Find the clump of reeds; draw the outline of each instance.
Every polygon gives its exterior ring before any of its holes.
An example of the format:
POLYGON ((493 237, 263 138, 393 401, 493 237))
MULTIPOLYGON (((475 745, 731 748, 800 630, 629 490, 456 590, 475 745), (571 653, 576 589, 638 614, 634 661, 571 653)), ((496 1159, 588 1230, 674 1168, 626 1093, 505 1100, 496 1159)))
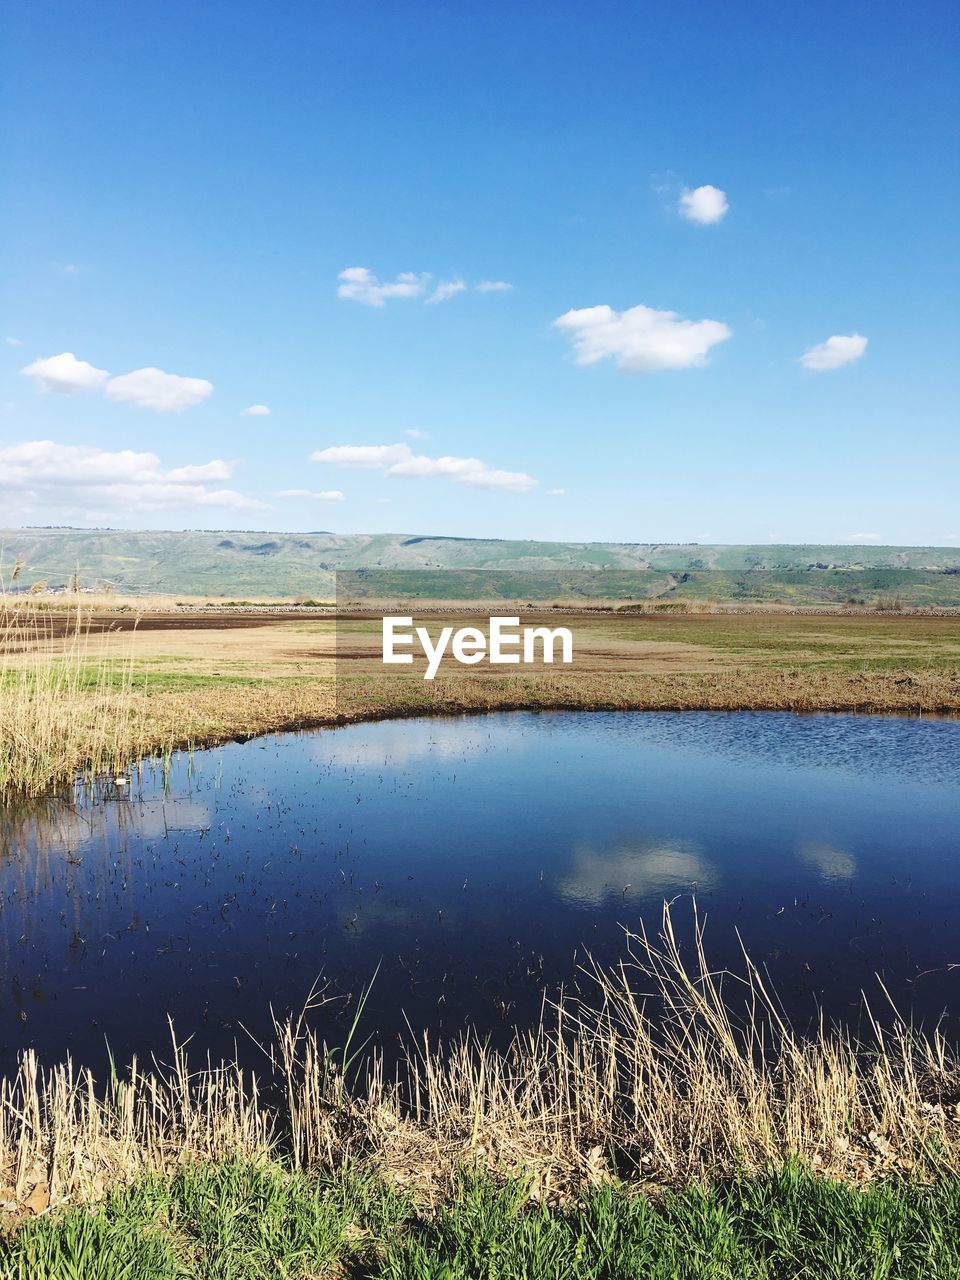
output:
MULTIPOLYGON (((134 680, 132 661, 110 662, 93 654, 90 639, 90 616, 78 591, 67 594, 57 615, 37 605, 32 595, 9 590, 0 577, 0 796, 36 796, 82 772, 91 777, 120 770, 143 754, 140 733, 144 689, 134 680)), ((12 587, 20 573, 15 565, 10 581, 12 587)))
POLYGON ((281 1025, 266 1071, 273 1074, 269 1104, 255 1080, 232 1062, 191 1072, 184 1050, 175 1043, 170 1068, 145 1072, 135 1066, 103 1090, 89 1073, 65 1064, 43 1073, 32 1051, 24 1054, 17 1077, 0 1085, 0 1179, 14 1205, 39 1192, 42 1201, 86 1197, 140 1170, 232 1155, 259 1156, 279 1142, 297 1167, 334 1168, 361 1161, 389 1178, 435 1193, 449 1186, 464 1166, 524 1179, 534 1195, 562 1194, 617 1174, 653 1186, 762 1170, 796 1158, 823 1172, 858 1182, 893 1173, 960 1172, 960 1115, 957 1062, 940 1033, 922 1035, 896 1016, 887 1031, 871 1018, 868 1044, 822 1024, 808 1037, 793 1031, 746 953, 741 976, 715 974, 708 967, 698 922, 688 962, 666 908, 660 938, 631 937, 625 961, 612 969, 593 967, 594 998, 576 997, 545 1008, 540 1024, 501 1053, 473 1035, 444 1050, 424 1035, 392 1077, 374 1052, 361 1082, 346 1087, 355 1055, 330 1053, 303 1017, 281 1025))

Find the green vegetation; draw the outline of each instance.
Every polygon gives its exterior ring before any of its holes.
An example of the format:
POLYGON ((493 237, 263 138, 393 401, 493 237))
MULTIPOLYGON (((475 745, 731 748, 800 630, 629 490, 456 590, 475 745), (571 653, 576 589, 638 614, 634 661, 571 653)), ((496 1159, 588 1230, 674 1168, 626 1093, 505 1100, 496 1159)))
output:
MULTIPOLYGON (((906 609, 922 607, 960 607, 960 574, 943 568, 863 568, 839 548, 834 548, 839 568, 661 570, 641 566, 633 570, 597 568, 586 572, 525 564, 513 568, 463 569, 457 566, 441 569, 366 569, 342 571, 336 579, 341 607, 370 602, 423 605, 438 601, 518 601, 562 609, 566 603, 617 601, 622 612, 686 612, 726 606, 778 606, 788 608, 818 605, 864 608, 894 614, 906 609)), ((735 549, 747 553, 754 548, 735 549)))
POLYGON ((895 605, 898 593, 904 603, 960 602, 960 548, 835 546, 733 546, 689 544, 563 543, 413 536, 316 533, 91 530, 53 528, 0 531, 3 561, 22 563, 22 584, 28 588, 45 581, 52 588, 68 586, 78 571, 83 586, 109 585, 119 591, 264 598, 330 599, 335 571, 457 570, 472 578, 470 570, 518 575, 512 587, 505 581, 498 593, 504 598, 524 594, 523 576, 538 573, 646 575, 652 595, 686 594, 697 598, 814 600, 883 599, 895 605))
POLYGON ((351 1170, 332 1177, 291 1173, 278 1163, 231 1160, 217 1166, 191 1164, 166 1177, 146 1176, 112 1191, 94 1208, 74 1208, 27 1221, 0 1250, 4 1280, 310 1280, 338 1276, 390 1280, 715 1280, 795 1280, 946 1280, 960 1273, 960 1182, 952 1179, 925 1186, 893 1181, 861 1189, 815 1176, 798 1165, 710 1186, 692 1184, 653 1200, 621 1183, 602 1183, 568 1204, 532 1200, 525 1185, 460 1173, 442 1205, 432 1207, 370 1175, 351 1170))

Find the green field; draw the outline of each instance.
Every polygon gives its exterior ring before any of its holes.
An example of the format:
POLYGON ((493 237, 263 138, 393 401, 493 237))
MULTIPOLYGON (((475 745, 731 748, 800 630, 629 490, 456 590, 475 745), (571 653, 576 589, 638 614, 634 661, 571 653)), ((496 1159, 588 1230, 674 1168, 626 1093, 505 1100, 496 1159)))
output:
POLYGON ((119 592, 274 598, 330 598, 336 571, 453 571, 464 575, 459 588, 471 595, 489 594, 491 571, 500 573, 496 595, 522 598, 533 574, 556 575, 559 585, 567 574, 572 595, 588 593, 587 580, 597 574, 595 594, 622 595, 625 574, 643 594, 658 598, 680 595, 700 599, 841 603, 862 600, 868 604, 898 596, 907 605, 960 605, 960 548, 853 546, 739 546, 639 543, 560 543, 402 535, 345 535, 314 533, 89 530, 48 528, 0 531, 0 562, 9 569, 20 562, 19 585, 67 586, 77 572, 84 587, 109 587, 119 592))

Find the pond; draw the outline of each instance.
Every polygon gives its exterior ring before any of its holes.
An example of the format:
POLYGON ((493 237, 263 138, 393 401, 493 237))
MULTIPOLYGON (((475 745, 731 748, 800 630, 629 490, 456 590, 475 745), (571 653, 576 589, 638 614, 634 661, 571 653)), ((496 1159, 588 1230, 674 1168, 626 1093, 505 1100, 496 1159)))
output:
POLYGON ((579 713, 525 713, 373 723, 262 739, 175 758, 171 768, 95 795, 4 812, 0 848, 0 1071, 9 1071, 21 1047, 34 1044, 48 1063, 65 1056, 102 1067, 108 1047, 120 1061, 166 1049, 168 1014, 198 1053, 234 1053, 253 1064, 270 1012, 298 1007, 320 973, 331 1000, 315 1017, 340 1039, 363 988, 377 972, 361 1029, 389 1046, 410 1026, 449 1036, 469 1022, 498 1039, 535 1018, 544 994, 574 980, 587 952, 606 962, 623 955, 624 929, 657 928, 664 898, 688 934, 692 895, 707 918, 707 950, 718 966, 736 962, 739 932, 754 959, 766 966, 791 1016, 804 1024, 822 1007, 832 1019, 856 1018, 862 988, 879 1007, 878 973, 901 1008, 960 1037, 960 721, 772 713, 579 713))

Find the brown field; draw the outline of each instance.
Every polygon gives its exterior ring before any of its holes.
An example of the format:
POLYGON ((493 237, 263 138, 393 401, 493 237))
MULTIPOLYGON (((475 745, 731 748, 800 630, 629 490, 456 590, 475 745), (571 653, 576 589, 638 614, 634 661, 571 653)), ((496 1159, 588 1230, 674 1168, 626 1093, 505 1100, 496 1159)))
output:
MULTIPOLYGON (((92 608, 83 600, 80 611, 10 607, 0 627, 0 784, 35 792, 67 778, 76 769, 125 767, 138 756, 278 731, 380 717, 527 708, 666 709, 768 709, 918 713, 960 712, 960 616, 764 612, 641 614, 521 610, 523 625, 568 625, 574 634, 574 666, 525 668, 525 674, 499 674, 506 668, 443 668, 435 682, 424 681, 416 668, 384 668, 379 661, 379 616, 371 613, 335 614, 329 610, 208 608, 186 611, 163 606, 140 610, 105 600, 92 608)), ((476 615, 463 612, 458 623, 476 622, 476 615)))

